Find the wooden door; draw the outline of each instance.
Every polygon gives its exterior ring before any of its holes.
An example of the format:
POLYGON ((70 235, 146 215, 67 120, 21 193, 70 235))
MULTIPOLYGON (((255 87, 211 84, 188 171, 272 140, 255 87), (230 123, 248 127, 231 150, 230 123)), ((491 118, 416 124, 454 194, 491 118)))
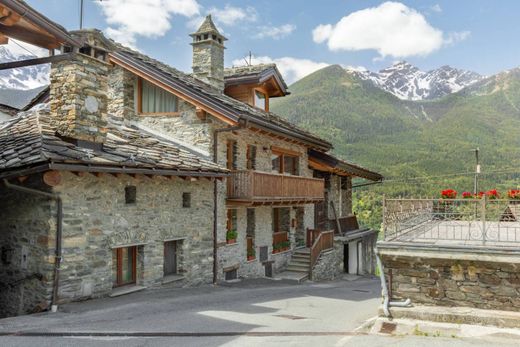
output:
POLYGON ((132 284, 136 284, 136 265, 137 249, 136 245, 131 247, 125 247, 114 249, 116 262, 116 273, 114 285, 115 287, 132 284))
POLYGON ((320 201, 322 202, 315 203, 315 228, 320 230, 324 230, 328 229, 327 226, 328 216, 327 209, 327 205, 326 201, 320 201))
POLYGON ((164 242, 164 275, 172 275, 177 274, 177 242, 175 241, 164 242))

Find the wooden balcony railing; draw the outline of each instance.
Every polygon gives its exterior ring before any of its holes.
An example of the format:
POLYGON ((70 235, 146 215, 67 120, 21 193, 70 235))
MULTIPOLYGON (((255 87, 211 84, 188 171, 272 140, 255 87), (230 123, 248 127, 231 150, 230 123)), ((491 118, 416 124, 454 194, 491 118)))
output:
POLYGON ((324 183, 323 179, 267 173, 249 170, 233 171, 228 179, 227 192, 227 200, 236 200, 255 203, 275 202, 280 201, 284 202, 291 201, 320 201, 324 199, 324 183))
POLYGON ((328 231, 321 231, 315 239, 310 249, 310 273, 312 273, 312 270, 322 252, 332 249, 334 246, 334 230, 330 230, 328 231))

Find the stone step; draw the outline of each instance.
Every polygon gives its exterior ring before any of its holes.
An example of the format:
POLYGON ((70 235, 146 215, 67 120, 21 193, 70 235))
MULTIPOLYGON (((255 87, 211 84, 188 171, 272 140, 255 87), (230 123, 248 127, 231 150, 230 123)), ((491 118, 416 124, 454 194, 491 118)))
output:
POLYGON ((297 254, 293 254, 292 257, 294 259, 301 259, 310 260, 310 256, 308 255, 297 254))
POLYGON ((310 255, 310 250, 309 248, 305 248, 303 249, 297 249, 292 253, 295 254, 310 255))
POLYGON ((303 272, 308 273, 309 271, 309 266, 301 265, 299 265, 289 264, 287 268, 288 271, 295 271, 305 273, 303 272))
POLYGON ((308 268, 310 265, 310 261, 304 261, 292 259, 289 263, 288 265, 293 265, 306 266, 308 268))
POLYGON ((308 279, 308 273, 304 273, 296 271, 287 271, 289 270, 281 272, 275 275, 275 277, 280 279, 294 281, 298 283, 300 283, 308 279))

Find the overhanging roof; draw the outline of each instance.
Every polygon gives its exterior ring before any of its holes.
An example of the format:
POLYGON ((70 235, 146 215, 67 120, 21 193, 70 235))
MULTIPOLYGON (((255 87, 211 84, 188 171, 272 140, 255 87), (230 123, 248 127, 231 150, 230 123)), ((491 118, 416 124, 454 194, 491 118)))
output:
POLYGON ((231 86, 249 84, 262 84, 272 79, 276 84, 279 90, 280 95, 275 96, 281 96, 290 94, 287 85, 275 64, 258 64, 256 65, 242 66, 238 67, 226 68, 224 78, 226 87, 231 86))
POLYGON ((329 172, 342 176, 355 176, 367 179, 373 181, 383 181, 383 176, 375 172, 337 158, 329 154, 311 149, 308 151, 309 159, 309 165, 314 169, 318 171, 329 172))
POLYGON ((232 98, 208 84, 158 61, 140 53, 121 46, 117 51, 110 53, 109 57, 112 62, 142 77, 146 77, 149 81, 171 92, 183 94, 182 96, 211 114, 230 124, 236 124, 241 119, 249 123, 253 127, 283 135, 290 138, 295 139, 309 147, 324 150, 328 150, 333 147, 330 143, 294 125, 271 112, 264 111, 232 98))
POLYGON ((28 5, 24 1, 12 0, 0 0, 0 33, 6 36, 44 48, 51 49, 59 48, 63 44, 79 47, 79 43, 70 36, 66 29, 41 14, 28 5))

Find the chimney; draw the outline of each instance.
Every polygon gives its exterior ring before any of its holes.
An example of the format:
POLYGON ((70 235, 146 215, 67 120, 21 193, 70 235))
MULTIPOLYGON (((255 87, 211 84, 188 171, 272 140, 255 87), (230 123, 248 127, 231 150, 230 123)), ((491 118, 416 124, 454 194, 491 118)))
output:
POLYGON ((50 108, 53 126, 59 135, 70 139, 98 143, 102 143, 106 140, 107 124, 107 93, 108 89, 107 78, 109 71, 109 64, 102 59, 106 57, 101 55, 100 51, 88 46, 84 46, 79 53, 74 53, 70 59, 52 63, 50 75, 50 108))
POLYGON ((208 15, 198 30, 194 33, 189 35, 193 38, 192 47, 193 45, 193 63, 192 67, 194 76, 212 85, 222 91, 224 90, 224 43, 227 39, 219 32, 212 20, 211 15, 208 15))

